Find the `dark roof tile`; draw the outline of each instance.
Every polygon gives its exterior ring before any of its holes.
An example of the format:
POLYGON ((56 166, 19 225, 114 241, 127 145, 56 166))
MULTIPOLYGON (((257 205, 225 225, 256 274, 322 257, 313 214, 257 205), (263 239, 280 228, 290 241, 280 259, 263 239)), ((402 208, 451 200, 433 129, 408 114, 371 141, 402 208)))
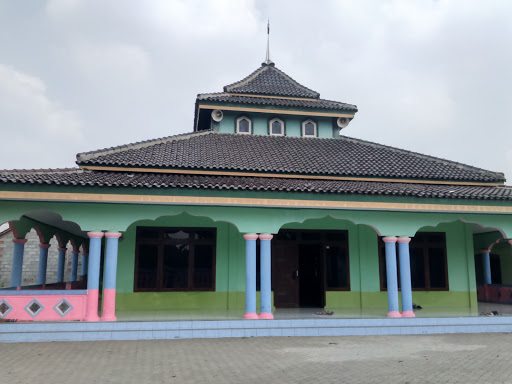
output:
POLYGON ((152 188, 181 188, 227 190, 276 191, 368 195, 388 195, 432 198, 491 200, 512 201, 512 187, 504 186, 495 187, 489 186, 448 185, 362 181, 324 180, 226 176, 184 175, 156 173, 93 171, 75 169, 65 169, 63 170, 26 170, 0 171, 0 183, 44 184, 76 186, 152 188))
POLYGON ((263 105, 267 106, 317 109, 340 110, 357 112, 357 106, 350 104, 327 100, 321 99, 284 99, 249 96, 243 96, 226 93, 212 93, 208 94, 199 94, 196 99, 202 101, 200 100, 215 102, 243 104, 263 105))
POLYGON ((245 78, 239 81, 224 87, 224 92, 247 94, 259 94, 294 97, 313 98, 319 98, 320 94, 300 84, 286 74, 275 67, 274 64, 263 64, 262 66, 245 78))
POLYGON ((343 136, 336 139, 304 138, 230 134, 223 134, 212 131, 202 131, 197 133, 175 136, 76 155, 79 165, 90 165, 136 167, 146 167, 238 171, 292 174, 350 176, 390 178, 491 182, 502 182, 506 179, 502 173, 493 172, 447 160, 343 136))

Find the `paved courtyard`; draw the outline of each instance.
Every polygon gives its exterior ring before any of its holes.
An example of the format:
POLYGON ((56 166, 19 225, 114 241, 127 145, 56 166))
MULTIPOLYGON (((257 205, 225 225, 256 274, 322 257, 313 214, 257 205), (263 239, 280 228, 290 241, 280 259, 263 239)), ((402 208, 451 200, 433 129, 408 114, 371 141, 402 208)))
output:
POLYGON ((412 336, 312 337, 166 340, 146 341, 116 341, 0 344, 0 383, 67 383, 295 383, 512 383, 512 334, 468 334, 412 336))

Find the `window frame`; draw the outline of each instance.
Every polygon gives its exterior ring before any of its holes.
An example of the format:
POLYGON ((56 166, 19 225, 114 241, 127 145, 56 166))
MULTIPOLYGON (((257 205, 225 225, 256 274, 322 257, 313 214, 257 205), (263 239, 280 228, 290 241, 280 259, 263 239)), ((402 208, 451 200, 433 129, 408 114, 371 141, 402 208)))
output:
POLYGON ((236 121, 236 133, 238 134, 242 134, 251 135, 252 133, 252 121, 248 116, 244 115, 239 117, 238 117, 236 121), (240 129, 240 121, 244 119, 247 120, 249 123, 249 132, 240 132, 239 127, 240 129))
POLYGON ((317 137, 318 137, 318 127, 316 122, 311 119, 306 119, 308 120, 303 121, 301 125, 302 129, 302 137, 310 138, 317 137), (308 123, 312 123, 314 127, 314 135, 307 135, 305 134, 306 124, 308 123))
POLYGON ((272 136, 285 136, 285 124, 283 120, 277 117, 270 120, 269 121, 268 125, 269 135, 272 136), (277 122, 276 121, 280 122, 282 127, 282 130, 280 134, 276 134, 272 132, 272 126, 273 122, 277 122))
POLYGON ((164 227, 136 226, 135 251, 134 280, 133 286, 134 292, 196 292, 215 291, 216 287, 216 258, 218 235, 217 227, 164 227), (188 288, 163 288, 164 264, 164 246, 172 244, 185 244, 189 245, 188 273, 188 288), (156 288, 138 288, 139 252, 140 245, 157 245, 157 265, 156 288), (194 280, 190 278, 194 273, 194 257, 196 245, 209 245, 213 247, 211 285, 210 287, 194 287, 194 280), (184 231, 190 233, 197 231, 208 231, 213 233, 212 239, 208 240, 197 240, 189 237, 188 239, 167 239, 163 238, 163 232, 174 231, 184 231), (141 238, 138 232, 142 230, 152 230, 158 233, 157 238, 141 238))
MULTIPOLYGON (((410 248, 410 258, 412 255, 412 249, 414 248, 423 250, 423 254, 424 264, 423 269, 425 281, 425 288, 412 288, 412 291, 449 291, 449 278, 447 258, 447 253, 446 232, 417 232, 409 244, 410 248), (429 257, 428 253, 429 247, 436 248, 443 248, 444 253, 445 279, 446 284, 445 287, 436 287, 432 288, 430 285, 430 278, 429 257), (441 235, 444 238, 442 242, 431 240, 427 237, 436 235, 437 236, 441 235)), ((381 291, 387 291, 387 287, 384 286, 384 278, 386 277, 385 260, 385 245, 380 236, 378 240, 379 266, 380 288, 381 291)), ((401 291, 400 282, 399 254, 398 247, 398 243, 396 243, 397 271, 398 290, 401 291)))

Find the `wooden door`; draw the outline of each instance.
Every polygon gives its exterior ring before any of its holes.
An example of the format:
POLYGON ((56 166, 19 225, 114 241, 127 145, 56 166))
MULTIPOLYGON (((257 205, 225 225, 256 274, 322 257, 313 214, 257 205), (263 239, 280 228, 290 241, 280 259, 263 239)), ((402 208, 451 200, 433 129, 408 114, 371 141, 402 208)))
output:
POLYGON ((314 243, 316 244, 304 244, 299 246, 299 275, 300 279, 299 294, 300 307, 320 308, 325 306, 325 297, 323 259, 323 245, 314 243))
POLYGON ((299 285, 298 272, 299 266, 298 247, 296 244, 288 242, 274 242, 272 253, 273 262, 272 283, 274 294, 274 304, 276 308, 297 308, 299 305, 299 285))

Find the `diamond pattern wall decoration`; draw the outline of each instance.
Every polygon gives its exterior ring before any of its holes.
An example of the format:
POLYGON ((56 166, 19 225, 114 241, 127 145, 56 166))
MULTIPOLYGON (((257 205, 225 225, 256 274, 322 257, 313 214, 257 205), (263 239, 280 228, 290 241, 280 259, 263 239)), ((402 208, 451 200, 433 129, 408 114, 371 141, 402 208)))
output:
POLYGON ((1 299, 3 300, 0 300, 0 318, 4 319, 3 318, 14 308, 4 299, 1 299))
POLYGON ((64 298, 62 298, 53 308, 61 317, 65 317, 73 308, 73 306, 64 298))
POLYGON ((31 315, 34 319, 44 308, 44 306, 35 298, 29 302, 25 307, 25 311, 31 315))

